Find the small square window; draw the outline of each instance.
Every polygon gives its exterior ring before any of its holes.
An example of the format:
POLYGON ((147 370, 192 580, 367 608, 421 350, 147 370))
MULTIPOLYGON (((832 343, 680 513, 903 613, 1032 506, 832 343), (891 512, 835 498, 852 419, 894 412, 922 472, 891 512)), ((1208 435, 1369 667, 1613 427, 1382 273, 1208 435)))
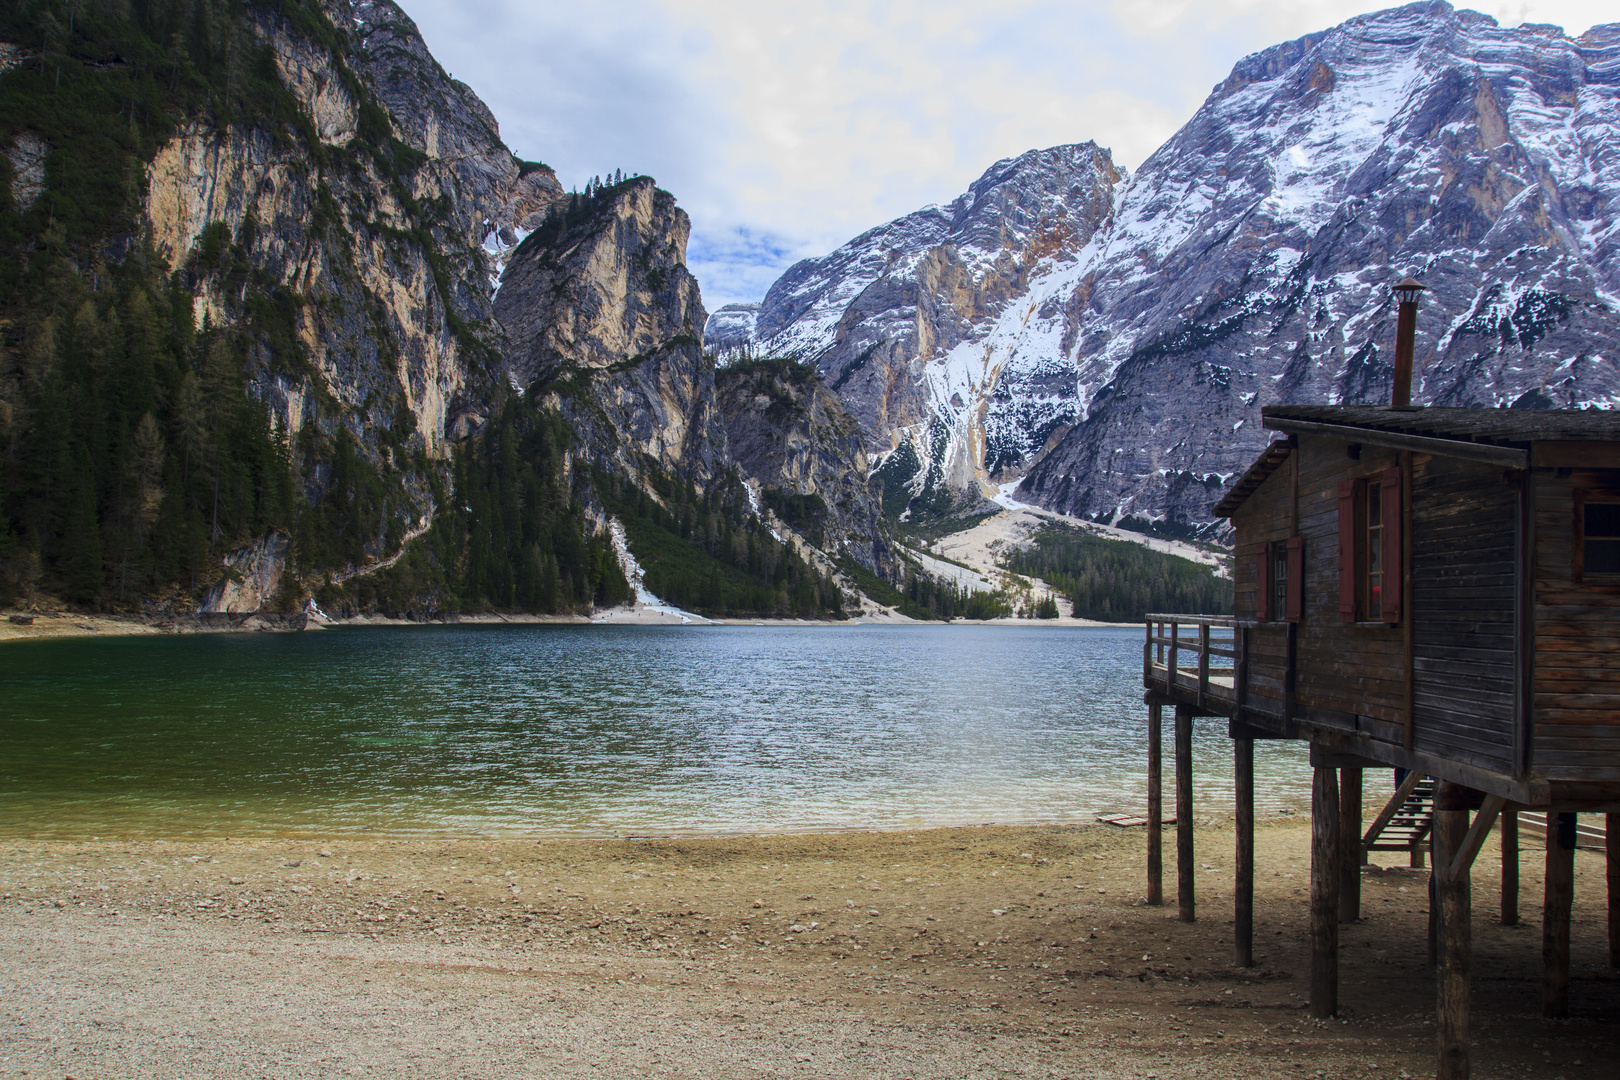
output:
POLYGON ((1620 502, 1588 502, 1583 506, 1583 571, 1589 574, 1620 574, 1620 502))

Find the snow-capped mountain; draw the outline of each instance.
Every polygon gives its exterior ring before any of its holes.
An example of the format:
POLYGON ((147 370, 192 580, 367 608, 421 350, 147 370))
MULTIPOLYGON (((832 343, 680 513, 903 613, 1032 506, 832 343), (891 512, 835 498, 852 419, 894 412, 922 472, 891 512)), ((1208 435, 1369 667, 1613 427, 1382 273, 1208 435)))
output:
MULTIPOLYGON (((1500 27, 1489 17, 1431 1, 1367 16, 1245 58, 1190 121, 1127 179, 1095 148, 1062 147, 997 165, 998 196, 1013 206, 1032 205, 1020 162, 1049 162, 1035 189, 1091 192, 1096 202, 1070 201, 1072 237, 1037 228, 1004 231, 998 292, 972 310, 950 302, 959 292, 921 271, 946 251, 976 250, 930 220, 955 210, 925 210, 866 234, 828 257, 796 265, 768 293, 751 340, 754 348, 811 354, 864 422, 874 451, 908 442, 917 453, 916 491, 930 471, 962 488, 1026 468, 1021 498, 1110 522, 1130 518, 1182 532, 1208 527, 1210 502, 1266 441, 1258 410, 1268 403, 1387 401, 1394 327, 1389 285, 1411 272, 1429 287, 1419 314, 1418 403, 1612 408, 1620 396, 1620 25, 1596 27, 1574 40, 1551 26, 1500 27), (892 413, 866 407, 861 364, 882 355, 892 413), (905 237, 905 258, 886 261, 885 237, 905 237)), ((966 281, 984 264, 962 257, 966 281)))
POLYGON ((982 344, 1015 301, 1032 295, 1032 274, 1071 265, 1112 209, 1113 189, 1123 175, 1094 143, 1031 152, 996 164, 949 205, 932 206, 874 229, 825 257, 799 262, 772 286, 758 312, 722 308, 705 333, 710 346, 722 349, 752 317, 750 344, 756 352, 814 359, 823 377, 863 425, 871 452, 887 455, 904 442, 934 468, 916 470, 917 488, 929 477, 959 489, 971 486, 986 464, 982 434, 988 426, 1012 434, 1018 460, 1075 411, 1073 377, 1043 381, 1057 354, 1050 348, 1030 368, 1003 372, 1007 357, 986 352, 982 344), (990 403, 997 386, 1017 389, 1018 401, 990 403), (1014 423, 1001 416, 1016 410, 1014 423))

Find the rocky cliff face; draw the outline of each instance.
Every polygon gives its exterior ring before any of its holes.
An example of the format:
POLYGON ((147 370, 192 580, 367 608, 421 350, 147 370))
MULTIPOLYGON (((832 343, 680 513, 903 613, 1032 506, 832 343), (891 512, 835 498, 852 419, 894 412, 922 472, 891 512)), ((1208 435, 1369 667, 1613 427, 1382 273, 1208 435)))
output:
POLYGON ((745 477, 759 482, 765 503, 784 521, 821 549, 835 554, 845 549, 862 565, 885 572, 890 561, 880 493, 871 477, 861 426, 810 365, 778 360, 740 360, 716 371, 717 402, 726 426, 731 457, 745 477))
POLYGON ((1596 27, 1577 40, 1543 25, 1504 29, 1486 16, 1425 2, 1357 19, 1242 60, 1182 130, 1130 177, 1081 163, 1072 179, 1105 197, 1093 230, 1042 255, 1012 247, 1006 259, 1026 265, 996 317, 972 324, 952 346, 948 317, 937 337, 897 329, 926 318, 908 297, 885 302, 872 290, 884 227, 816 263, 796 266, 770 291, 749 344, 762 349, 796 346, 823 365, 856 326, 906 344, 879 371, 896 373, 883 410, 866 405, 857 365, 840 387, 874 443, 912 437, 923 414, 937 435, 922 451, 974 466, 941 470, 959 485, 1026 470, 1021 496, 1069 513, 1185 533, 1211 530, 1210 502, 1266 441, 1258 410, 1272 403, 1386 401, 1395 321, 1388 286, 1410 272, 1429 286, 1419 320, 1417 401, 1449 405, 1611 407, 1620 402, 1615 340, 1620 340, 1620 26, 1596 27))
POLYGON ((702 479, 712 476, 726 459, 725 427, 715 405, 713 370, 703 355, 700 333, 707 318, 696 282, 684 264, 691 223, 670 194, 642 176, 563 204, 518 246, 502 276, 494 310, 508 337, 504 372, 515 388, 553 394, 579 429, 589 454, 639 474, 639 455, 648 455, 667 471, 702 479))
POLYGON ((1394 322, 1389 285, 1411 272, 1429 286, 1420 314, 1414 401, 1439 405, 1613 407, 1620 398, 1620 127, 1620 26, 1598 27, 1576 41, 1549 27, 1501 28, 1485 16, 1429 2, 1362 18, 1248 58, 1215 91, 1190 123, 1146 162, 1122 197, 1114 228, 1092 271, 1074 355, 1080 384, 1091 387, 1086 420, 1030 472, 1023 489, 1054 509, 1113 519, 1131 515, 1195 527, 1209 521, 1208 503, 1266 442, 1257 410, 1273 403, 1377 403, 1388 401, 1394 322))
MULTIPOLYGON (((1035 447, 1077 412, 1073 387, 1051 377, 1045 356, 1032 366, 982 344, 1002 318, 1027 319, 1032 278, 1069 265, 1111 214, 1113 188, 1123 177, 1104 151, 1090 143, 1032 152, 998 163, 952 203, 922 210, 870 231, 827 257, 800 262, 772 286, 755 317, 748 344, 761 355, 789 355, 811 360, 861 424, 871 453, 891 456, 904 442, 909 448, 901 458, 921 463, 902 479, 918 495, 940 486, 967 491, 1035 447)), ((729 313, 711 327, 713 345, 724 346, 737 338, 749 312, 729 313)))
POLYGON ((197 259, 211 235, 234 240, 259 289, 280 289, 304 365, 266 355, 255 389, 295 435, 308 422, 347 423, 362 445, 375 449, 378 432, 392 431, 408 413, 413 430, 400 435, 435 456, 443 456, 447 439, 467 434, 483 417, 500 344, 489 294, 490 261, 486 241, 499 253, 500 240, 562 195, 554 176, 543 168, 524 170, 501 142, 495 122, 481 100, 438 68, 405 12, 384 0, 330 0, 324 7, 341 35, 325 42, 266 10, 254 10, 252 30, 272 47, 279 74, 305 113, 315 141, 279 139, 262 128, 192 124, 159 150, 147 170, 146 212, 155 242, 174 268, 190 267, 198 274, 199 305, 215 324, 241 322, 245 313, 232 301, 241 283, 197 259), (335 401, 339 415, 320 416, 320 399, 335 401))

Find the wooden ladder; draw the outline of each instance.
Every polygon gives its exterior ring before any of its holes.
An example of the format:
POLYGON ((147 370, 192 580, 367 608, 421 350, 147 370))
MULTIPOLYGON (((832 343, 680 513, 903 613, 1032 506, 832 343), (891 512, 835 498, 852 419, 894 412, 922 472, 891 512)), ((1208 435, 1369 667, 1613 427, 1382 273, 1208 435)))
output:
POLYGON ((1433 778, 1416 773, 1410 773, 1367 831, 1362 842, 1364 852, 1382 851, 1389 852, 1405 851, 1413 854, 1413 865, 1421 865, 1423 846, 1432 829, 1434 817, 1435 782, 1433 778))

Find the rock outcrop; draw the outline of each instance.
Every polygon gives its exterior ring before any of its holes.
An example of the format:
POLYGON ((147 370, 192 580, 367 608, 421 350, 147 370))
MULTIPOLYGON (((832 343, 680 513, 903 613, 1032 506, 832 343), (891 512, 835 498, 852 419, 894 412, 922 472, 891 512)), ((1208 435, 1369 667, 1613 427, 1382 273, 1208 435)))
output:
MULTIPOLYGON (((517 160, 501 141, 495 117, 467 86, 451 79, 433 59, 408 15, 388 0, 326 0, 323 7, 338 33, 324 36, 267 8, 249 8, 248 34, 271 47, 278 74, 308 119, 300 137, 282 137, 261 127, 192 122, 158 150, 146 168, 145 218, 160 254, 195 283, 198 310, 215 326, 243 325, 258 341, 249 387, 293 437, 312 425, 328 440, 342 427, 367 460, 394 484, 393 526, 380 528, 363 553, 367 562, 389 556, 390 539, 434 513, 432 472, 443 467, 451 443, 479 429, 499 388, 502 335, 494 316, 492 285, 510 252, 563 193, 551 169, 517 160), (268 328, 263 308, 244 301, 243 276, 279 310, 268 328)), ((320 498, 323 470, 315 468, 312 498, 320 498)), ((255 559, 261 542, 230 557, 255 559)))
POLYGON ((684 263, 691 222, 668 192, 658 189, 651 178, 638 177, 564 203, 517 248, 501 279, 494 310, 506 333, 505 374, 515 388, 554 395, 583 438, 587 454, 639 474, 639 455, 647 455, 668 471, 703 480, 726 462, 725 428, 715 405, 713 368, 703 355, 701 334, 706 318, 697 284, 684 263))
POLYGON ((1008 230, 1002 273, 986 275, 985 302, 937 304, 920 294, 960 296, 930 270, 939 209, 925 210, 864 235, 828 257, 794 266, 769 292, 746 348, 812 357, 863 423, 871 449, 913 445, 883 463, 920 493, 928 475, 968 493, 994 479, 1024 474, 1020 497, 1072 514, 1181 534, 1212 533, 1211 501, 1266 441, 1258 410, 1273 403, 1385 401, 1388 394, 1394 322, 1389 286, 1411 272, 1429 287, 1419 321, 1417 402, 1451 405, 1615 407, 1620 391, 1620 25, 1598 26, 1576 39, 1548 26, 1501 27, 1485 16, 1431 1, 1363 17, 1243 59, 1182 129, 1130 176, 1069 146, 992 169, 1011 202, 1024 206, 1024 161, 1046 161, 1053 174, 1040 189, 1082 193, 1064 201, 1074 236, 1047 229, 1008 230), (888 270, 890 251, 909 253, 899 275, 888 270))
MULTIPOLYGON (((905 480, 921 496, 941 485, 976 493, 982 482, 1035 447, 1078 412, 1072 380, 1053 379, 1046 356, 1033 366, 983 344, 1004 316, 1027 321, 1031 278, 1070 265, 1111 213, 1113 188, 1124 177, 1105 151, 1090 143, 1035 151, 996 164, 950 205, 930 207, 867 232, 826 257, 799 262, 771 287, 758 313, 749 344, 760 355, 794 356, 812 361, 862 425, 871 454, 892 456, 904 442, 921 463, 905 480)), ((741 320, 711 326, 712 344, 734 343, 741 320)))
POLYGON ((779 518, 825 552, 848 551, 861 565, 884 572, 890 565, 880 493, 871 479, 861 426, 810 365, 778 360, 740 360, 715 372, 718 404, 726 426, 731 457, 745 477, 760 483, 765 501, 779 518))

